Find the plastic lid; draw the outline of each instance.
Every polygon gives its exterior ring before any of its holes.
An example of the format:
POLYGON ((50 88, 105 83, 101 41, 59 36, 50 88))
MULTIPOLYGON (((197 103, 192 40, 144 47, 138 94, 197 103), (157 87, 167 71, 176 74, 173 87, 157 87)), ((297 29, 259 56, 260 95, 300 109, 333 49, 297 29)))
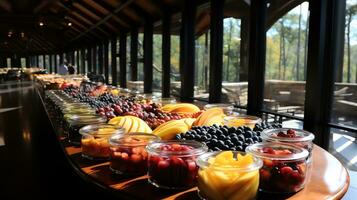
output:
POLYGON ((108 120, 105 117, 97 115, 83 115, 71 114, 67 114, 64 116, 66 120, 67 118, 68 123, 72 125, 80 125, 95 124, 104 123, 108 120))
POLYGON ((108 124, 96 124, 92 125, 87 125, 83 127, 79 130, 79 133, 82 135, 90 135, 100 137, 109 136, 115 134, 122 134, 126 131, 124 129, 117 126, 112 125, 108 124))
POLYGON ((283 143, 275 142, 264 142, 262 143, 258 143, 251 145, 246 148, 246 152, 260 158, 264 158, 274 160, 282 160, 286 161, 295 160, 300 160, 304 159, 309 155, 308 151, 303 148, 293 145, 283 143), (292 153, 288 154, 280 154, 264 153, 262 149, 269 148, 270 148, 274 150, 288 150, 292 153))
MULTIPOLYGON (((202 155, 198 157, 197 163, 199 167, 204 168, 209 167, 216 170, 225 171, 227 171, 248 172, 260 169, 262 167, 263 163, 261 159, 253 156, 253 163, 245 166, 243 167, 228 165, 212 165, 209 161, 210 158, 213 158, 225 151, 215 151, 213 152, 209 152, 202 155)), ((232 151, 234 158, 237 159, 239 154, 244 155, 242 156, 249 155, 247 153, 239 151, 232 151)))
POLYGON ((208 147, 204 144, 196 141, 190 140, 164 140, 166 141, 154 142, 150 144, 146 147, 148 152, 154 154, 162 156, 170 156, 174 155, 183 156, 190 156, 194 155, 197 156, 202 154, 208 151, 208 147), (166 145, 173 145, 171 144, 176 144, 188 146, 192 148, 193 149, 182 151, 175 151, 163 150, 162 151, 161 146, 166 145))
POLYGON ((303 142, 310 141, 314 140, 315 136, 310 132, 304 130, 298 129, 291 129, 295 131, 295 135, 298 137, 283 137, 276 135, 280 132, 282 132, 286 133, 290 128, 278 128, 276 129, 268 129, 263 131, 261 135, 262 139, 265 140, 270 140, 284 142, 303 142))
POLYGON ((145 146, 151 142, 156 142, 160 141, 160 137, 157 136, 153 134, 136 132, 136 133, 125 134, 123 135, 116 134, 110 137, 109 142, 111 145, 116 146, 125 146, 129 147, 134 146, 145 146))

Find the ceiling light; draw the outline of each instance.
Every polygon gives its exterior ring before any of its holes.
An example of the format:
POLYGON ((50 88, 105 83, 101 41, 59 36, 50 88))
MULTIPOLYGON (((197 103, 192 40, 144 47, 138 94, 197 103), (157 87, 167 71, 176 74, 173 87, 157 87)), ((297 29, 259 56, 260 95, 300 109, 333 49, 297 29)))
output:
POLYGON ((68 26, 72 26, 72 23, 70 22, 67 23, 68 26))
POLYGON ((44 26, 44 22, 40 21, 39 24, 39 26, 44 26))
POLYGON ((25 37, 25 33, 23 32, 20 33, 22 39, 23 38, 25 37))

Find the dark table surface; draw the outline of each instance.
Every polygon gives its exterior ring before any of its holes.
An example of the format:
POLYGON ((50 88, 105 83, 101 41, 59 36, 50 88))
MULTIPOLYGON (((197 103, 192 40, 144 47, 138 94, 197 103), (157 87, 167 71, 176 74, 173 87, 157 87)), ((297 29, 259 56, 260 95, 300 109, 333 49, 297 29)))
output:
POLYGON ((86 198, 101 197, 106 199, 111 198, 108 193, 82 179, 78 175, 70 165, 57 139, 37 91, 33 82, 11 82, 6 83, 0 83, 0 199, 18 199, 23 196, 27 199, 59 199, 65 198, 69 199, 78 198, 82 199, 86 198))

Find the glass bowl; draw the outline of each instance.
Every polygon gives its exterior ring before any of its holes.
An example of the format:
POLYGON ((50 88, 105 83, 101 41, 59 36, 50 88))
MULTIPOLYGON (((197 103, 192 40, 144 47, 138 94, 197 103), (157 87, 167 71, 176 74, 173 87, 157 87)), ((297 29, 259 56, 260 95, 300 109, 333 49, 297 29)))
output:
POLYGON ((308 151, 298 146, 288 144, 273 142, 264 142, 262 143, 258 143, 251 145, 246 148, 246 152, 251 154, 263 160, 263 166, 260 170, 260 185, 259 187, 261 191, 273 193, 293 193, 298 191, 304 188, 307 179, 308 169, 307 163, 308 151))
POLYGON ((198 180, 198 184, 199 196, 203 199, 255 199, 258 191, 259 183, 259 170, 262 166, 262 160, 244 152, 236 151, 214 151, 216 152, 205 153, 198 158, 197 164, 199 165, 198 180))
POLYGON ((79 132, 79 129, 87 125, 91 125, 98 124, 106 123, 107 119, 104 117, 96 115, 85 115, 69 114, 65 114, 64 117, 67 123, 66 128, 65 127, 68 140, 71 144, 79 146, 82 136, 79 132))
POLYGON ((168 141, 154 142, 149 144, 146 148, 149 156, 148 167, 148 181, 153 185, 159 188, 170 189, 181 189, 194 186, 197 180, 198 167, 196 163, 196 158, 204 153, 208 151, 208 147, 202 143, 186 140, 188 141, 166 140, 168 141))
POLYGON ((270 142, 279 142, 291 144, 299 146, 305 148, 309 153, 309 159, 313 158, 312 157, 313 143, 313 141, 315 137, 313 133, 303 130, 299 129, 283 128, 278 128, 276 129, 267 129, 262 131, 261 136, 263 141, 270 142))
POLYGON ((261 118, 255 116, 245 115, 230 115, 232 116, 228 116, 224 117, 223 121, 224 125, 225 125, 229 127, 238 127, 245 126, 250 127, 253 131, 255 124, 262 122, 261 118))
POLYGON ((213 108, 221 108, 223 110, 224 114, 228 115, 232 115, 233 114, 234 106, 231 104, 218 103, 216 104, 208 104, 204 106, 204 110, 207 110, 213 108))
POLYGON ((79 130, 79 132, 82 136, 81 140, 82 156, 89 159, 94 160, 100 160, 107 159, 109 158, 110 150, 110 146, 108 140, 109 137, 114 134, 120 134, 118 135, 124 134, 125 130, 117 126, 106 124, 97 124, 93 125, 87 125, 83 127, 79 130))
POLYGON ((148 154, 145 148, 148 143, 160 141, 159 137, 153 134, 143 133, 129 133, 131 134, 119 135, 115 135, 111 136, 109 140, 110 146, 110 170, 117 174, 145 174, 147 171, 147 166, 148 154))

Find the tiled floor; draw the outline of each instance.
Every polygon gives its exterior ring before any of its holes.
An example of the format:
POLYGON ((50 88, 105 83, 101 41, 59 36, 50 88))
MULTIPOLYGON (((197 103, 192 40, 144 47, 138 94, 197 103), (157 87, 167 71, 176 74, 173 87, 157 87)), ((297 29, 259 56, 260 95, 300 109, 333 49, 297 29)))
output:
POLYGON ((349 171, 350 179, 351 179, 350 186, 346 194, 343 198, 343 200, 356 200, 357 198, 357 172, 355 171, 349 171))
POLYGON ((349 169, 350 181, 350 186, 346 194, 343 198, 343 200, 356 200, 357 198, 357 145, 356 141, 357 142, 355 138, 347 135, 338 133, 334 133, 332 136, 330 152, 337 158, 349 169))

